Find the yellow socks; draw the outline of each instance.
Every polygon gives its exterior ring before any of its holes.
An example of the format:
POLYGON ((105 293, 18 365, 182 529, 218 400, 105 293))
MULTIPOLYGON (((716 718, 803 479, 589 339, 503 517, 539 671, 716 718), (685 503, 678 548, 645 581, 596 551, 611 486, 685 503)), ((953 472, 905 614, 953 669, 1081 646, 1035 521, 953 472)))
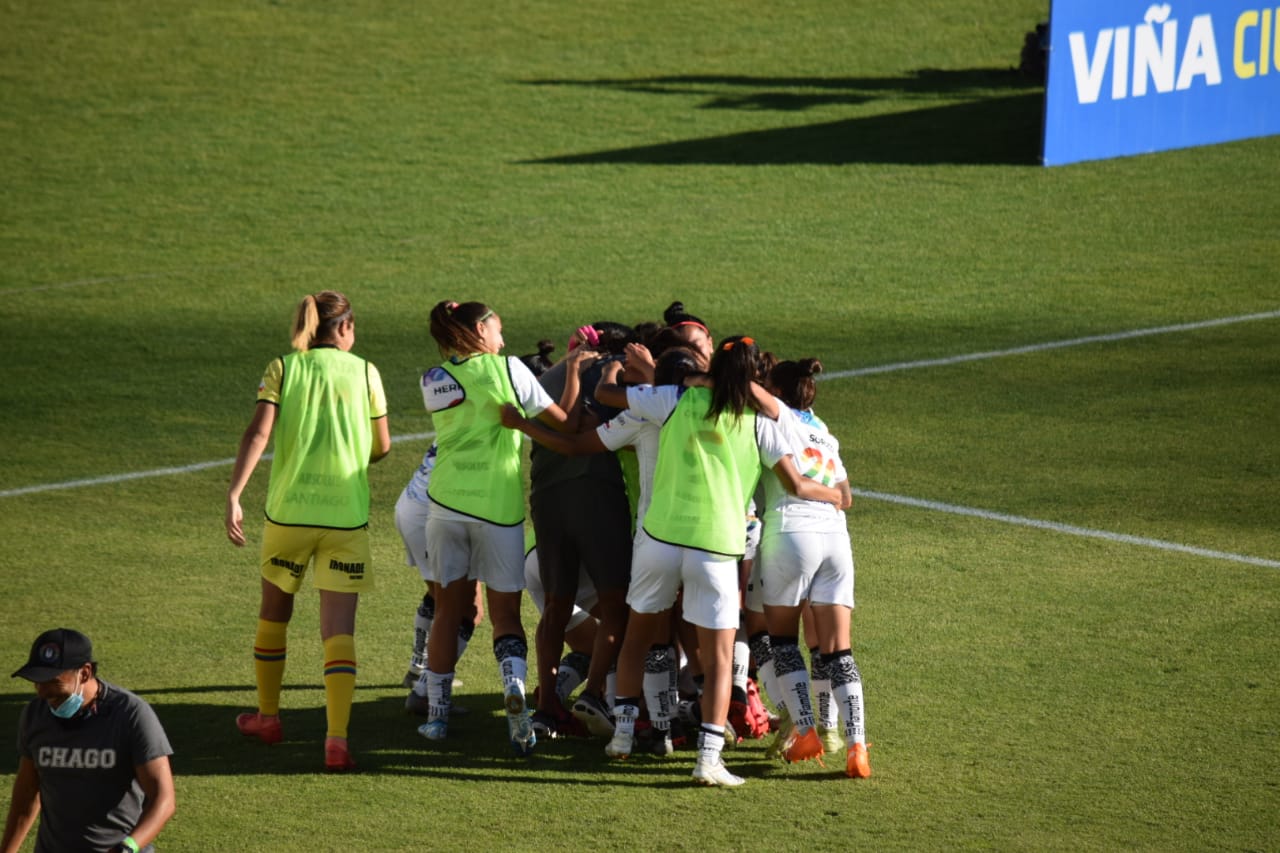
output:
POLYGON ((287 623, 275 622, 259 619, 254 644, 255 675, 258 695, 258 708, 260 715, 275 715, 279 713, 279 703, 286 660, 286 641, 287 623))
POLYGON ((355 642, 351 634, 339 634, 323 640, 325 662, 324 667, 324 680, 328 731, 326 736, 346 738, 354 697, 356 678, 355 642))

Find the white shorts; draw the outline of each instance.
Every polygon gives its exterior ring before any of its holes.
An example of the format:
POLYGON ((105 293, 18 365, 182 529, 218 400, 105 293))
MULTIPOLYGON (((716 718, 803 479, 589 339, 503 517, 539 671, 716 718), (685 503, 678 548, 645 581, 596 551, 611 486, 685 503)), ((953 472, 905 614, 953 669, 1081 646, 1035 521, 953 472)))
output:
POLYGON ((429 505, 409 498, 407 493, 403 490, 395 506, 395 523, 405 548, 406 565, 416 566, 424 581, 430 582, 435 580, 429 569, 426 542, 426 522, 429 516, 429 505))
POLYGON ((764 606, 796 607, 806 600, 812 604, 854 607, 854 562, 848 532, 779 532, 773 529, 765 529, 758 559, 764 606))
MULTIPOLYGON (((598 604, 598 596, 594 586, 584 570, 580 570, 577 599, 565 628, 566 632, 572 630, 592 617, 589 611, 598 604)), ((525 557, 524 567, 526 591, 540 614, 545 610, 545 592, 541 583, 537 549, 532 547, 525 557)))
POLYGON ((736 629, 739 623, 738 562, 736 558, 675 545, 654 540, 641 529, 636 533, 632 564, 632 578, 626 601, 634 611, 641 613, 658 613, 673 607, 680 588, 684 587, 683 616, 685 620, 697 626, 712 629, 736 629))
POLYGON ((524 534, 522 525, 502 526, 475 519, 462 520, 457 513, 438 512, 434 504, 425 528, 430 576, 444 587, 463 578, 479 581, 495 592, 521 592, 524 588, 523 548, 524 534))

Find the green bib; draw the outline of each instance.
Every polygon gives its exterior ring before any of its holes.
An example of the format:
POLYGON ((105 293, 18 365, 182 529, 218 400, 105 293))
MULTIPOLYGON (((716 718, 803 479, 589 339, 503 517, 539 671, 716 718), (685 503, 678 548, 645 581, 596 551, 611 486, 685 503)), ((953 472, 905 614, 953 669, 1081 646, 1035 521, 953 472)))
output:
POLYGON ((673 412, 661 428, 651 504, 642 524, 651 537, 669 543, 738 558, 745 553, 746 507, 761 473, 755 431, 755 411, 747 409, 739 420, 723 413, 715 422, 705 419, 711 402, 711 389, 695 387, 685 390, 673 412))
POLYGON ((441 367, 453 377, 464 393, 464 399, 452 407, 435 411, 432 415, 436 430, 437 458, 428 489, 432 501, 452 510, 500 525, 509 526, 522 523, 524 516, 524 495, 521 471, 521 433, 501 426, 500 409, 503 404, 517 402, 508 371, 506 357, 492 355, 476 355, 458 363, 449 362, 441 367))
POLYGON ((277 524, 348 529, 357 529, 368 524, 370 495, 367 474, 373 437, 366 360, 338 349, 325 347, 284 355, 279 404, 274 431, 274 453, 266 503, 266 517, 277 524))

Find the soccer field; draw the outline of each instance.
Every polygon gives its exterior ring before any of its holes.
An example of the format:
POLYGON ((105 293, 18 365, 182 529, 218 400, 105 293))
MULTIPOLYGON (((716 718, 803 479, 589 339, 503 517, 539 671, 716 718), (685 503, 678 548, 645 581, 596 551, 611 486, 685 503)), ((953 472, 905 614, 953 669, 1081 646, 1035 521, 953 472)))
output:
MULTIPOLYGON (((1042 89, 1014 70, 1024 33, 1048 15, 1044 2, 782 3, 756 9, 727 3, 514 4, 230 2, 192 7, 154 2, 41 4, 10 2, 0 43, 0 287, 9 315, 0 343, 0 534, 8 549, 0 644, 15 670, 41 629, 67 624, 93 637, 104 675, 154 704, 173 741, 179 811, 159 839, 161 849, 730 849, 1269 850, 1280 846, 1280 412, 1280 138, 1050 169, 1036 167, 1042 89), (471 709, 441 745, 422 740, 401 706, 419 579, 404 563, 391 509, 433 434, 416 378, 437 360, 426 315, 443 298, 485 300, 500 311, 512 355, 592 320, 649 321, 679 298, 718 335, 749 334, 784 358, 819 356, 826 367, 815 408, 840 439, 856 498, 848 519, 858 567, 853 646, 865 683, 873 778, 854 782, 834 767, 770 763, 756 740, 725 754, 746 787, 711 791, 690 784, 691 753, 608 764, 597 741, 551 741, 528 762, 509 758, 487 623, 460 664, 460 702, 471 709), (395 449, 372 473, 376 589, 361 600, 352 747, 362 772, 337 778, 320 773, 324 713, 315 593, 299 595, 283 698, 286 741, 270 748, 241 740, 231 719, 252 706, 257 528, 244 552, 227 543, 221 524, 227 476, 264 365, 287 348, 290 313, 301 294, 329 287, 348 293, 360 322, 356 349, 383 372, 395 449)), ((0 695, 0 736, 13 731, 29 685, 16 679, 0 695)), ((260 469, 244 500, 247 516, 260 512, 267 474, 260 469)), ((0 767, 7 793, 16 757, 0 767)))

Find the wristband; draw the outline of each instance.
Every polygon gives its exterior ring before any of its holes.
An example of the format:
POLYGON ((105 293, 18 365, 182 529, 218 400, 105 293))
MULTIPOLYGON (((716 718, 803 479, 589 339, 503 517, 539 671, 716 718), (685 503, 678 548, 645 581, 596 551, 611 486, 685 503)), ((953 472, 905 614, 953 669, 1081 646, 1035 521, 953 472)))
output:
POLYGON ((139 853, 140 848, 136 841, 130 836, 126 836, 122 841, 120 845, 122 849, 131 853, 139 853))

